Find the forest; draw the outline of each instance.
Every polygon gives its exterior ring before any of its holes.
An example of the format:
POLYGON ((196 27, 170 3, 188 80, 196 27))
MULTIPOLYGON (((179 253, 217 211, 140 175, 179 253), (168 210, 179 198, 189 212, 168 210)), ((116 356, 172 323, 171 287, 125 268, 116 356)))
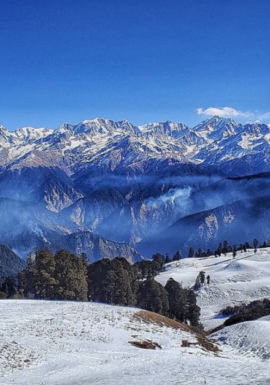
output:
MULTIPOLYGON (((192 289, 184 288, 176 281, 170 278, 164 287, 153 278, 163 269, 166 258, 160 254, 154 254, 152 260, 143 260, 132 265, 124 258, 115 258, 111 260, 105 258, 88 265, 86 253, 79 256, 62 249, 53 255, 49 249, 43 250, 36 250, 35 254, 30 254, 27 260, 26 268, 16 276, 7 277, 1 286, 0 298, 19 298, 50 300, 90 301, 125 306, 137 307, 158 313, 184 323, 197 327, 201 327, 199 322, 200 314, 200 309, 196 302, 196 295, 192 289)), ((175 253, 174 260, 181 259, 180 253, 175 253)))

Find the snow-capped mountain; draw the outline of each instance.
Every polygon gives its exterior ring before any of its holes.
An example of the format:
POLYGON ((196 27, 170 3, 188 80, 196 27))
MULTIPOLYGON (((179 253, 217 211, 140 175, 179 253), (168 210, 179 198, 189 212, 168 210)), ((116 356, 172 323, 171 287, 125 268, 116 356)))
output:
POLYGON ((244 125, 237 123, 231 119, 226 119, 215 116, 192 128, 182 123, 164 122, 159 122, 136 126, 125 120, 116 122, 110 120, 97 118, 92 120, 86 120, 77 125, 66 123, 55 130, 43 128, 35 129, 31 127, 25 127, 14 132, 10 132, 1 125, 0 130, 0 165, 5 168, 19 168, 33 160, 33 164, 59 166, 68 174, 72 174, 86 165, 90 165, 111 171, 119 168, 128 167, 135 169, 151 159, 174 159, 182 163, 187 163, 211 165, 223 170, 227 170, 229 175, 245 175, 245 162, 248 171, 253 158, 257 158, 254 173, 268 171, 268 160, 270 148, 270 128, 266 125, 257 123, 244 125), (232 170, 232 166, 227 169, 227 163, 242 159, 243 165, 238 169, 232 170))
MULTIPOLYGON (((14 207, 24 207, 23 212, 28 211, 27 219, 32 217, 31 206, 42 213, 42 226, 37 226, 43 232, 50 228, 50 239, 68 234, 90 232, 97 233, 104 239, 135 246, 162 233, 179 221, 186 217, 195 215, 193 223, 197 225, 196 215, 203 211, 215 210, 218 206, 222 207, 240 200, 256 198, 261 190, 254 184, 248 195, 249 186, 239 182, 234 183, 228 194, 223 194, 231 177, 243 177, 269 171, 270 153, 270 128, 266 125, 257 123, 244 125, 236 123, 233 119, 225 119, 215 116, 194 127, 189 127, 183 123, 163 122, 155 122, 139 126, 134 125, 126 120, 116 121, 98 118, 84 121, 78 124, 65 123, 55 130, 43 128, 24 127, 12 132, 0 125, 0 198, 13 199, 16 203, 14 207)), ((10 203, 0 226, 0 241, 6 241, 9 247, 14 239, 5 229, 13 225, 20 240, 15 242, 18 252, 25 243, 24 239, 37 239, 30 227, 21 226, 21 221, 16 222, 10 203), (10 218, 15 219, 12 225, 10 218)), ((216 234, 216 238, 224 236, 222 218, 217 232, 211 231, 216 234)), ((268 193, 268 175, 264 187, 265 197, 268 193)), ((246 208, 247 204, 235 204, 235 207, 246 208)), ((240 210, 235 209, 237 218, 240 210)))

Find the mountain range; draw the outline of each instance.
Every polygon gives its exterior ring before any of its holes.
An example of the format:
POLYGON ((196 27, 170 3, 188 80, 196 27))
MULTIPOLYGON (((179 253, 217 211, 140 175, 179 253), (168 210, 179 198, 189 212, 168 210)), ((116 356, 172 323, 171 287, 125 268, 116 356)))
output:
POLYGON ((137 126, 127 121, 115 121, 97 118, 76 124, 65 123, 56 129, 25 127, 12 132, 0 125, 0 205, 1 211, 0 242, 13 249, 18 255, 25 257, 35 247, 49 247, 54 250, 65 246, 75 253, 86 252, 90 262, 105 257, 124 256, 132 262, 159 251, 173 253, 178 249, 184 252, 189 246, 214 248, 219 241, 229 238, 238 243, 254 235, 267 240, 270 238, 270 204, 269 191, 270 129, 268 125, 257 123, 241 125, 233 120, 215 116, 191 128, 182 123, 160 122, 137 126))

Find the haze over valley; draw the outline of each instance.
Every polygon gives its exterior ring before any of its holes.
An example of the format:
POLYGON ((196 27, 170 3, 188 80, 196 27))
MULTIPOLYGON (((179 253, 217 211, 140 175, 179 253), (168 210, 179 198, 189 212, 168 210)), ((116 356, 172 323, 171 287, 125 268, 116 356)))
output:
POLYGON ((2 217, 0 227, 0 242, 10 247, 24 259, 34 247, 48 247, 54 250, 65 247, 76 253, 86 252, 90 262, 105 257, 125 256, 131 261, 139 260, 142 256, 149 257, 156 252, 173 253, 179 250, 185 254, 190 246, 214 250, 220 240, 230 238, 235 244, 257 236, 261 242, 270 240, 270 232, 264 222, 270 219, 269 182, 270 129, 267 125, 258 123, 242 125, 230 119, 214 116, 193 127, 189 127, 183 123, 159 122, 136 126, 127 121, 114 121, 102 119, 87 120, 75 125, 66 123, 54 130, 43 128, 24 127, 15 131, 9 131, 2 126, 0 132, 0 205, 2 217))

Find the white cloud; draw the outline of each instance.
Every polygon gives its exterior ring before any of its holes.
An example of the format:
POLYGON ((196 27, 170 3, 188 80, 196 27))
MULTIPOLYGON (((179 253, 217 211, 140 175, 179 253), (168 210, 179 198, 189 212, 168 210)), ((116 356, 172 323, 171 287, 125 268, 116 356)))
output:
POLYGON ((229 118, 239 118, 246 123, 262 123, 267 124, 267 122, 270 129, 270 112, 261 112, 258 110, 254 110, 254 112, 248 112, 250 111, 245 112, 238 110, 232 107, 208 107, 207 109, 199 108, 196 111, 198 115, 214 116, 216 115, 220 117, 229 118))
POLYGON ((223 107, 219 108, 215 107, 210 107, 206 109, 204 111, 202 107, 197 109, 197 114, 200 115, 215 116, 215 115, 226 118, 233 118, 237 117, 244 118, 249 118, 253 116, 253 114, 249 112, 245 112, 237 110, 231 107, 223 107))

